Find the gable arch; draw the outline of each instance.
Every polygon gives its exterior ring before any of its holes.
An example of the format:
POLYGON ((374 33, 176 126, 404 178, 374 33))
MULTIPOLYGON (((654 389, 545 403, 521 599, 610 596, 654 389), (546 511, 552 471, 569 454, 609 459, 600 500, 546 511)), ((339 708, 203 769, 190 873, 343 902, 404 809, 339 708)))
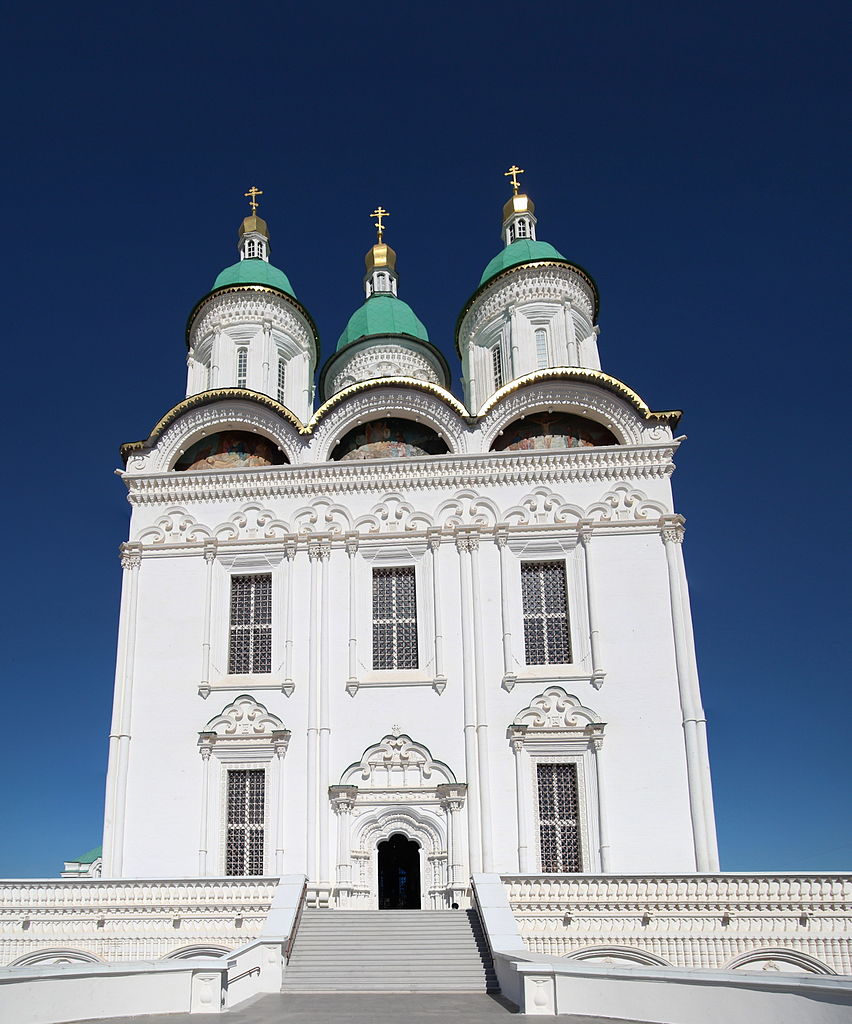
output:
POLYGON ((821 975, 835 975, 834 971, 821 961, 810 955, 801 951, 782 948, 760 948, 747 951, 735 957, 725 965, 724 970, 744 970, 777 971, 781 973, 807 973, 821 975))
POLYGON ((107 963, 103 959, 89 952, 73 948, 49 948, 33 951, 19 958, 8 965, 10 967, 17 967, 60 964, 100 964, 107 963))

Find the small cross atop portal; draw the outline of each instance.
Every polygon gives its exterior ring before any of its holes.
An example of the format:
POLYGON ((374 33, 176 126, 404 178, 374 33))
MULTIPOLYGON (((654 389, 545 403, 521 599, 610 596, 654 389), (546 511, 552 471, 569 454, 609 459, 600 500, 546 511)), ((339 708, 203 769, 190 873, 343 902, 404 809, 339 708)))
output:
POLYGON ((252 215, 255 215, 259 204, 256 200, 256 197, 263 194, 263 191, 258 189, 256 186, 252 186, 244 195, 249 199, 249 204, 252 210, 252 215))
POLYGON ((375 218, 377 222, 376 226, 378 237, 378 242, 382 244, 383 236, 383 218, 384 218, 390 215, 383 207, 379 206, 370 215, 371 218, 375 218))
POLYGON ((505 171, 503 176, 510 177, 514 195, 518 195, 520 184, 516 175, 525 173, 524 170, 513 164, 506 173, 505 171))

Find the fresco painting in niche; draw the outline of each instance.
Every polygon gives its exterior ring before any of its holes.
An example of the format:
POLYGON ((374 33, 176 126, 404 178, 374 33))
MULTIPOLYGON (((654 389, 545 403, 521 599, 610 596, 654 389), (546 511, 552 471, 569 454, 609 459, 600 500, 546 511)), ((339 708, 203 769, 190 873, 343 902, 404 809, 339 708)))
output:
POLYGON ((427 426, 410 420, 399 418, 385 418, 360 425, 347 433, 335 447, 330 458, 335 461, 408 457, 441 454, 448 452, 448 446, 437 433, 427 426))
POLYGON ((226 431, 203 438, 194 444, 179 458, 174 467, 176 471, 223 469, 270 466, 286 463, 287 459, 274 443, 260 435, 243 431, 226 431))
POLYGON ((496 439, 491 449, 495 451, 525 451, 615 445, 619 442, 607 428, 596 422, 571 414, 557 411, 551 412, 542 411, 519 419, 508 425, 496 439))

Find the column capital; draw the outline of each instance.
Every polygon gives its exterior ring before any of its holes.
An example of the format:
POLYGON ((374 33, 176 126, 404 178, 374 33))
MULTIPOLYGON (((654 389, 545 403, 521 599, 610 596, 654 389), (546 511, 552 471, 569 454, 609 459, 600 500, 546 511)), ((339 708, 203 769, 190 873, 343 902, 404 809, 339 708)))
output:
POLYGON ((456 547, 459 552, 472 552, 478 550, 480 537, 477 533, 469 532, 457 534, 455 539, 456 547))
POLYGON ((440 528, 431 528, 427 530, 427 543, 430 550, 434 552, 439 548, 442 542, 442 532, 440 528))
POLYGON ((287 751, 291 735, 290 730, 277 730, 272 732, 272 744, 274 753, 279 759, 283 759, 287 751))
POLYGON ((347 785, 335 785, 329 787, 328 791, 329 799, 336 813, 341 814, 349 812, 352 810, 358 794, 358 787, 347 785))
POLYGON ((347 533, 345 539, 345 549, 348 556, 352 557, 358 552, 360 536, 356 533, 347 533))
POLYGON ((141 564, 142 546, 137 543, 125 542, 120 547, 120 559, 122 568, 127 569, 138 569, 141 564))
POLYGON ((508 529, 505 527, 497 527, 494 532, 494 539, 499 549, 503 549, 507 547, 508 541, 508 529))
POLYGON ((204 542, 203 553, 204 560, 209 563, 215 560, 218 547, 218 543, 216 539, 209 539, 204 542))
POLYGON ((673 543, 682 544, 684 538, 685 530, 684 524, 685 520, 683 516, 678 515, 660 517, 659 523, 662 537, 664 543, 673 543))
POLYGON ((310 538, 308 544, 308 554, 310 560, 327 560, 330 556, 331 549, 330 542, 327 538, 310 538))
POLYGON ((441 806, 443 809, 455 812, 461 810, 465 802, 467 791, 467 784, 441 784, 435 789, 441 806))
POLYGON ((295 560, 298 548, 298 541, 295 535, 286 538, 284 542, 284 552, 285 558, 289 561, 295 560))
POLYGON ((579 540, 584 547, 590 545, 593 535, 593 524, 591 520, 579 520, 577 523, 578 536, 579 540))
POLYGON ((526 736, 528 728, 526 725, 511 725, 507 731, 507 736, 513 753, 517 754, 524 748, 526 736))

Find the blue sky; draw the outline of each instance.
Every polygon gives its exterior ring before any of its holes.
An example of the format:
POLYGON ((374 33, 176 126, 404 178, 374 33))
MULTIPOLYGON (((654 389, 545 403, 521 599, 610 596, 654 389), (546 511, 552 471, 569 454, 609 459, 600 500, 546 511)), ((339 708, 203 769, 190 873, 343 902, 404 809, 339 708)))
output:
POLYGON ((3 649, 5 827, 0 838, 0 876, 49 876, 100 839, 120 578, 116 547, 126 537, 128 509, 115 469, 120 442, 138 439, 184 394, 185 316, 230 262, 249 184, 261 186, 274 254, 318 324, 326 357, 361 296, 362 257, 372 238, 368 214, 379 202, 391 211, 386 238, 399 251, 400 291, 449 357, 455 317, 498 247, 505 167, 518 162, 539 214, 539 236, 591 271, 602 291, 600 348, 604 369, 632 385, 653 407, 685 409, 674 493, 689 526, 686 547, 705 705, 708 713, 722 863, 729 870, 848 869, 852 853, 848 808, 848 566, 846 422, 848 397, 847 192, 840 135, 848 89, 841 4, 616 2, 338 4, 255 3, 243 9, 214 0, 205 4, 19 5, 4 27, 2 74, 6 151, 1 195, 7 428, 21 443, 7 468, 2 513, 6 578, 3 649))

